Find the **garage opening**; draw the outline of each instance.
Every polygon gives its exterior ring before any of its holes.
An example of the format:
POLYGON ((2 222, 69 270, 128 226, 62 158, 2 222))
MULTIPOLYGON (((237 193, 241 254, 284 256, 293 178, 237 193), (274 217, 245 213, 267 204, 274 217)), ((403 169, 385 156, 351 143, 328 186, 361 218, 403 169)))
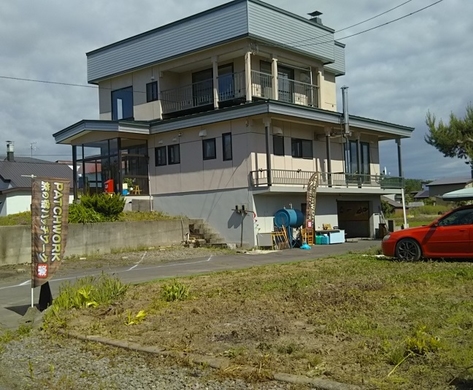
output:
POLYGON ((348 238, 353 238, 357 237, 368 238, 370 237, 370 201, 337 201, 337 211, 339 228, 345 230, 346 236, 348 238))

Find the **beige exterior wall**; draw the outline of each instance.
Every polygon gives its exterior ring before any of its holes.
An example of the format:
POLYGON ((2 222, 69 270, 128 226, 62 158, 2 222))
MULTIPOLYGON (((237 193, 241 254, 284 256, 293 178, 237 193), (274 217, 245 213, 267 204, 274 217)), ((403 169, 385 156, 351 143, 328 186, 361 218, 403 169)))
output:
POLYGON ((199 137, 199 132, 204 128, 198 127, 151 136, 149 144, 151 186, 150 190, 152 194, 161 194, 181 192, 204 191, 219 189, 248 188, 248 172, 250 171, 249 146, 250 137, 248 137, 246 121, 231 121, 205 127, 206 137, 199 137), (181 163, 173 165, 155 166, 155 148, 170 145, 177 143, 180 145, 180 151, 181 163), (203 161, 202 140, 216 138, 216 159, 203 161), (223 161, 222 138, 222 133, 232 133, 232 139, 233 159, 229 161, 223 161))
MULTIPOLYGON (((147 105, 146 98, 146 84, 154 80, 158 81, 160 92, 192 84, 192 73, 213 67, 212 62, 215 58, 219 65, 233 64, 235 74, 245 70, 245 52, 250 51, 248 41, 242 40, 227 45, 221 46, 198 53, 193 54, 158 65, 135 71, 99 83, 99 111, 101 119, 111 119, 111 92, 118 89, 133 86, 133 92, 134 116, 135 120, 149 120, 159 118, 159 111, 155 105, 147 105)), ((334 75, 327 72, 321 72, 321 76, 318 80, 318 71, 324 67, 321 63, 309 58, 280 49, 269 48, 261 46, 256 54, 252 54, 251 58, 252 70, 260 71, 260 60, 271 61, 275 57, 280 65, 294 68, 294 79, 301 82, 310 83, 310 79, 304 75, 304 69, 311 70, 313 84, 319 84, 320 92, 320 108, 331 110, 336 110, 336 87, 334 75)))
POLYGON ((321 93, 320 94, 320 108, 323 109, 333 111, 337 111, 336 83, 335 76, 325 71, 322 74, 320 89, 321 93))

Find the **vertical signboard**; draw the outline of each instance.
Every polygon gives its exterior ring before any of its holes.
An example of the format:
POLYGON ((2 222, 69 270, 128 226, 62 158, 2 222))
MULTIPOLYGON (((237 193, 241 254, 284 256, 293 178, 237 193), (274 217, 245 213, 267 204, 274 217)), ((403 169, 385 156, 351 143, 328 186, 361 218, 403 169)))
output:
POLYGON ((64 256, 67 238, 67 228, 70 181, 63 179, 35 177, 32 181, 32 253, 31 271, 32 285, 33 288, 42 285, 48 281, 58 269, 64 256))

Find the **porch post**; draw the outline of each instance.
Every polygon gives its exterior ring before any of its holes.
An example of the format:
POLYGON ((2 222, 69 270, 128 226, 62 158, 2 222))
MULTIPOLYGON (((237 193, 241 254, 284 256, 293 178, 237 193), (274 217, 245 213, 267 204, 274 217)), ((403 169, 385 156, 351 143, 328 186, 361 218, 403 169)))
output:
POLYGON ((271 164, 270 143, 270 133, 271 119, 269 118, 265 118, 264 121, 265 128, 266 150, 266 155, 267 177, 267 182, 269 188, 272 184, 271 164))
POLYGON ((73 172, 73 176, 72 174, 73 180, 73 187, 72 185, 73 191, 73 196, 74 200, 77 200, 78 196, 77 191, 77 179, 78 175, 77 170, 77 153, 76 146, 72 144, 72 154, 73 172))
POLYGON ((162 118, 163 111, 162 109, 161 82, 161 78, 162 74, 159 70, 158 72, 158 76, 156 80, 157 84, 157 99, 158 97, 157 104, 157 110, 156 115, 157 119, 158 119, 162 120, 163 116, 162 118))
POLYGON ((326 150, 327 164, 327 168, 328 186, 332 188, 332 176, 331 155, 331 148, 330 137, 331 129, 326 127, 325 129, 326 141, 326 150))
POLYGON ((396 139, 398 158, 398 167, 399 177, 403 177, 402 163, 401 154, 401 139, 399 138, 397 139, 396 139))
POLYGON ((322 82, 323 76, 321 71, 319 69, 317 72, 316 83, 317 81, 317 92, 316 90, 317 101, 315 105, 314 103, 314 107, 319 108, 323 108, 322 105, 322 82))
POLYGON ((278 67, 277 58, 273 57, 272 60, 271 66, 272 76, 272 97, 275 101, 279 99, 278 94, 278 67))
POLYGON ((218 109, 219 105, 219 100, 218 79, 218 63, 217 58, 216 56, 212 58, 213 72, 213 103, 214 109, 218 109))
POLYGON ((251 65, 251 52, 247 52, 246 54, 245 52, 245 79, 246 95, 246 99, 247 103, 252 101, 252 86, 251 65))
POLYGON ((357 134, 357 159, 357 177, 358 185, 361 189, 362 184, 361 165, 361 140, 360 142, 361 135, 359 134, 357 134))

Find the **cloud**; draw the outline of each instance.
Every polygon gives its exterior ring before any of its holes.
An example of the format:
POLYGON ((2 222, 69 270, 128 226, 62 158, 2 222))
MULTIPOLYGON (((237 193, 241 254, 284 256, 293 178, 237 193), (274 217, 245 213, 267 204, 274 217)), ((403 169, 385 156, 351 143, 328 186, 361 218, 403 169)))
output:
MULTIPOLYGON (((425 116, 428 110, 447 121, 451 111, 458 115, 463 115, 467 104, 472 101, 471 84, 473 77, 472 23, 473 3, 460 0, 444 1, 426 10, 397 22, 351 38, 343 39, 350 35, 400 17, 433 3, 433 0, 416 0, 369 22, 337 33, 336 37, 346 44, 346 75, 337 80, 338 87, 349 85, 350 110, 353 114, 415 127, 412 139, 403 141, 402 154, 405 177, 432 178, 450 175, 469 175, 469 167, 459 160, 446 158, 423 140, 426 131, 425 116)), ((0 14, 0 76, 6 76, 80 84, 86 84, 86 52, 197 13, 226 2, 222 0, 137 0, 133 1, 117 0, 86 2, 79 0, 48 0, 47 2, 16 0, 3 2, 0 14)), ((16 153, 30 156, 32 143, 36 142, 33 154, 50 160, 70 158, 70 148, 54 144, 52 134, 84 118, 93 119, 98 118, 98 102, 96 89, 0 79, 0 132, 5 140, 14 140, 16 153)), ((271 4, 304 17, 316 8, 323 13, 322 20, 324 24, 338 30, 382 12, 397 5, 387 0, 337 0, 319 0, 315 6, 312 1, 266 0, 271 4)), ((380 149, 382 166, 386 165, 390 171, 397 172, 397 149, 394 142, 382 142, 380 149)))

